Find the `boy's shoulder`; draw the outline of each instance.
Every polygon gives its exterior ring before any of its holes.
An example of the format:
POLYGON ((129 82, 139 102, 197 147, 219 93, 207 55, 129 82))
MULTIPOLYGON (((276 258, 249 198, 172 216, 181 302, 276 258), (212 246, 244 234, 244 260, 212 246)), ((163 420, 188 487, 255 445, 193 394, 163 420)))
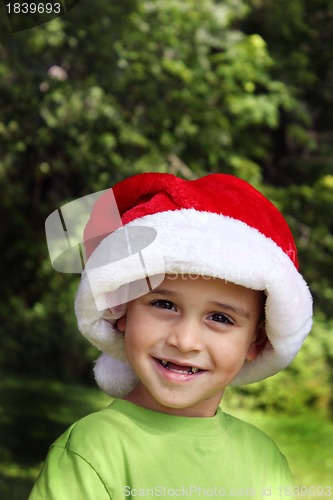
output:
POLYGON ((64 446, 68 447, 75 446, 76 442, 81 445, 87 440, 96 442, 99 436, 103 437, 104 433, 111 435, 114 429, 114 434, 117 434, 122 423, 123 419, 117 412, 113 411, 113 402, 109 406, 87 415, 78 420, 71 425, 54 443, 55 446, 64 446))
POLYGON ((238 448, 240 452, 245 454, 245 449, 247 455, 255 457, 264 456, 267 463, 271 462, 273 467, 273 464, 281 461, 285 461, 285 458, 275 441, 264 432, 255 426, 236 417, 228 414, 226 414, 228 425, 227 423, 228 431, 228 436, 231 441, 231 446, 238 448))
POLYGON ((238 437, 242 439, 246 438, 258 440, 261 442, 265 441, 269 441, 275 444, 273 440, 264 432, 254 425, 235 416, 228 413, 225 413, 227 421, 228 433, 233 437, 238 437))

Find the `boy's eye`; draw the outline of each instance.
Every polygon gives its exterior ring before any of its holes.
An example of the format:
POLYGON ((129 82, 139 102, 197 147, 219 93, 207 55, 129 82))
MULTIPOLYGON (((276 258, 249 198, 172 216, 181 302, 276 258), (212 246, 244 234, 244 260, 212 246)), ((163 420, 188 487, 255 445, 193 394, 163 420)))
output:
POLYGON ((211 319, 213 321, 229 325, 233 325, 233 323, 231 319, 229 319, 229 317, 224 314, 220 313, 214 313, 208 318, 211 319))
POLYGON ((170 301, 161 299, 162 300, 157 300, 152 303, 152 305, 153 305, 160 308, 165 309, 166 309, 170 310, 175 308, 174 304, 170 301))

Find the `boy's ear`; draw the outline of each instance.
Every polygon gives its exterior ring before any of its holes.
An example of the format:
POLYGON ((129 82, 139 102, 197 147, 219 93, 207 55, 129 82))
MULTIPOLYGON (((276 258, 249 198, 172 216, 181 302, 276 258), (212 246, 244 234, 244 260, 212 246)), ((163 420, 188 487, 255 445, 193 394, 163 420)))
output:
POLYGON ((266 345, 268 341, 265 328, 265 322, 264 320, 259 323, 259 324, 257 328, 255 339, 254 339, 249 348, 246 358, 247 361, 252 361, 256 359, 258 355, 262 352, 266 345))
POLYGON ((117 329, 118 329, 120 333, 125 333, 126 327, 126 314, 120 318, 116 321, 116 325, 115 325, 117 329))

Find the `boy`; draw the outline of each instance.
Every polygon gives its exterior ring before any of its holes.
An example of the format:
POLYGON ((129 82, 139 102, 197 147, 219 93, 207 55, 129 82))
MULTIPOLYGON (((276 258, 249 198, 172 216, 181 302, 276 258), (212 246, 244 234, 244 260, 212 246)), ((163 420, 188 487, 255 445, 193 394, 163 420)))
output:
POLYGON ((293 495, 292 482, 286 460, 271 440, 259 430, 224 413, 219 406, 225 389, 230 384, 251 383, 272 375, 287 366, 296 355, 311 327, 312 301, 307 285, 298 271, 296 248, 290 231, 280 212, 264 197, 246 182, 229 175, 213 174, 189 182, 169 174, 147 173, 128 178, 100 197, 83 234, 88 261, 77 295, 75 307, 80 330, 102 353, 95 366, 95 375, 98 385, 115 399, 109 407, 76 423, 53 444, 29 499, 117 499, 140 496, 188 496, 200 498, 205 496, 279 498, 293 495), (117 204, 123 226, 114 217, 114 199, 117 204), (124 248, 128 248, 127 258, 123 258, 124 248))

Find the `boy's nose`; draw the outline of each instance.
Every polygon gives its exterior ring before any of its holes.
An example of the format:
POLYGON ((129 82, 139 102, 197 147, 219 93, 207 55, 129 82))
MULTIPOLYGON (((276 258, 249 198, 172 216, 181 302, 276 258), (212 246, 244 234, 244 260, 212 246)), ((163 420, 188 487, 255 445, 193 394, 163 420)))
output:
POLYGON ((181 320, 172 325, 169 334, 167 338, 167 344, 175 347, 181 352, 186 353, 184 352, 198 351, 202 350, 203 345, 202 340, 202 330, 198 324, 194 321, 181 320))

